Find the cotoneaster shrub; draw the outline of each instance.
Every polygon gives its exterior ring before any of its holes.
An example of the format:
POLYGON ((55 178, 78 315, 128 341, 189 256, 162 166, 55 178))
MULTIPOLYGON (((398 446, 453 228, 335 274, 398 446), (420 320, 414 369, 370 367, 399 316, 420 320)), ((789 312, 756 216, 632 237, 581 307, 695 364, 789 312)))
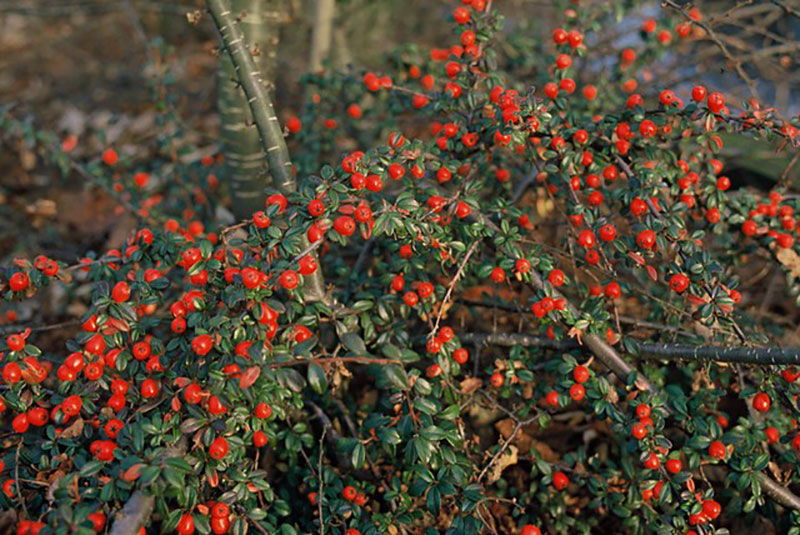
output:
POLYGON ((213 219, 225 181, 224 159, 213 154, 166 168, 170 149, 191 150, 168 124, 177 120, 169 102, 158 102, 163 129, 152 161, 131 161, 108 146, 101 155, 81 155, 80 140, 62 139, 4 113, 4 134, 49 155, 60 167, 106 187, 142 224, 123 246, 65 265, 41 255, 2 267, 0 283, 7 306, 44 294, 48 286, 91 287, 88 311, 61 348, 41 350, 33 329, 7 329, 2 348, 0 399, 2 508, 13 512, 17 533, 322 533, 356 535, 411 533, 720 533, 770 522, 778 532, 800 532, 797 421, 797 351, 766 350, 775 331, 738 305, 749 286, 738 278, 742 264, 760 254, 785 269, 793 292, 797 261, 797 196, 740 188, 723 174, 723 135, 753 138, 796 149, 796 125, 754 102, 732 102, 718 87, 657 87, 645 96, 635 91, 640 74, 672 46, 701 32, 699 10, 665 12, 644 22, 636 44, 620 50, 608 72, 580 78, 593 59, 586 39, 614 15, 603 3, 567 8, 562 25, 527 48, 517 35, 501 35, 502 17, 490 1, 471 0, 453 8, 453 46, 427 51, 407 46, 390 57, 385 71, 318 74, 305 78, 311 96, 301 113, 284 123, 298 187, 270 191, 264 209, 245 221, 221 226, 213 219), (323 293, 308 291, 311 278, 324 282, 323 293), (508 50, 538 51, 523 60, 508 50))

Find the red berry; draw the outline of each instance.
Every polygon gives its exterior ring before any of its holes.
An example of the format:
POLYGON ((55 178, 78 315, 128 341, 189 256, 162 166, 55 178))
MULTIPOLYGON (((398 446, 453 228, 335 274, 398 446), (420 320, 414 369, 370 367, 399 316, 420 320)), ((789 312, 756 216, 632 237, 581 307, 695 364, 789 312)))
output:
POLYGON ((576 401, 581 401, 585 396, 585 387, 581 384, 573 384, 570 388, 569 392, 570 398, 576 401))
POLYGON ((766 412, 770 409, 771 401, 769 395, 763 392, 759 392, 753 397, 752 401, 752 405, 754 409, 760 412, 766 412))
POLYGON ((618 299, 621 295, 621 289, 620 285, 616 282, 612 282, 607 284, 604 290, 605 296, 610 299, 618 299))
POLYGON ((498 283, 496 284, 502 283, 505 279, 505 273, 502 268, 498 266, 493 269, 490 276, 493 282, 498 283))
POLYGON ((654 470, 658 469, 660 465, 660 461, 658 457, 655 453, 650 453, 650 455, 645 459, 644 463, 645 467, 649 469, 654 470))
POLYGON ((191 514, 183 514, 180 519, 176 528, 179 535, 191 535, 195 532, 195 527, 194 520, 191 514))
POLYGON ((160 390, 160 385, 157 380, 151 379, 147 379, 143 381, 141 387, 141 391, 142 397, 146 399, 150 399, 155 398, 158 394, 160 390))
POLYGON ((725 99, 723 95, 718 92, 714 92, 709 95, 707 103, 709 110, 715 113, 720 113, 725 106, 725 99))
POLYGON ((590 371, 586 366, 582 365, 577 365, 573 370, 573 376, 574 380, 578 383, 584 383, 589 380, 590 375, 590 371))
POLYGON ((252 439, 254 445, 258 448, 265 446, 268 442, 268 438, 266 434, 261 430, 257 430, 254 434, 252 439))
POLYGON ((666 468, 669 473, 675 474, 679 473, 682 469, 682 464, 681 460, 676 458, 672 458, 667 460, 665 464, 666 468))
POLYGON ((775 443, 779 441, 780 437, 779 431, 774 427, 768 427, 765 431, 766 437, 767 435, 767 440, 771 443, 775 443))
POLYGON ((213 341, 211 336, 207 334, 202 334, 193 338, 191 345, 193 351, 199 356, 204 356, 212 349, 213 345, 213 341))
POLYGON ((6 341, 8 348, 12 351, 18 351, 24 348, 26 344, 25 339, 23 335, 15 334, 7 337, 6 341))
POLYGON ((631 433, 632 437, 638 440, 641 440, 647 435, 648 431, 646 426, 640 422, 632 424, 631 433))
POLYGON ((12 275, 9 280, 9 286, 11 290, 16 292, 25 290, 29 286, 30 280, 27 274, 22 272, 17 272, 12 275))
POLYGON ((270 218, 262 211, 258 211, 253 214, 253 223, 257 228, 261 229, 269 227, 271 223, 270 218))
POLYGON ((468 22, 470 18, 470 13, 468 9, 464 7, 456 7, 453 13, 453 16, 456 22, 460 24, 464 24, 468 22))
POLYGON ((713 500, 707 500, 703 502, 703 514, 711 520, 715 519, 720 515, 721 511, 721 507, 719 503, 713 500))
POLYGON ((294 133, 298 133, 301 129, 301 122, 299 118, 295 116, 291 116, 288 121, 286 125, 289 132, 294 133))
POLYGON ((565 275, 563 271, 558 269, 553 269, 548 275, 548 280, 550 284, 556 287, 562 286, 565 282, 565 275))
POLYGON ((602 240, 607 242, 615 240, 617 234, 614 226, 610 224, 606 224, 601 227, 598 234, 601 239, 602 240))
POLYGON ((587 229, 582 231, 579 235, 578 239, 578 243, 582 246, 586 248, 592 248, 596 243, 596 238, 594 232, 587 229))
POLYGON ((656 235, 654 231, 647 229, 640 232, 637 236, 637 244, 641 247, 645 249, 651 249, 655 244, 656 235))
POLYGON ((681 273, 679 273, 672 276, 670 280, 670 288, 677 293, 681 293, 687 289, 689 285, 689 280, 687 276, 681 273))
POLYGON ((127 282, 123 281, 119 281, 113 288, 111 294, 113 300, 117 302, 123 302, 127 301, 130 297, 131 293, 130 287, 127 282))
POLYGON ((721 441, 714 441, 709 445, 708 452, 709 456, 713 459, 719 460, 724 459, 727 454, 727 451, 724 445, 721 441))
POLYGON ((528 525, 523 526, 521 530, 519 535, 541 535, 541 531, 538 527, 531 524, 526 524, 528 525))
POLYGON ((504 375, 499 372, 494 372, 490 378, 490 383, 494 388, 498 388, 502 387, 505 381, 504 375))
POLYGON ((227 440, 223 437, 218 437, 214 439, 209 447, 209 454, 213 459, 220 460, 224 458, 227 454, 229 449, 227 440))
POLYGON ((325 210, 324 202, 318 199, 313 199, 315 200, 310 201, 308 205, 308 210, 311 215, 315 217, 319 216, 323 214, 325 210))
POLYGON ((350 486, 346 486, 342 491, 342 497, 347 500, 349 501, 353 501, 357 496, 357 491, 354 487, 350 486))

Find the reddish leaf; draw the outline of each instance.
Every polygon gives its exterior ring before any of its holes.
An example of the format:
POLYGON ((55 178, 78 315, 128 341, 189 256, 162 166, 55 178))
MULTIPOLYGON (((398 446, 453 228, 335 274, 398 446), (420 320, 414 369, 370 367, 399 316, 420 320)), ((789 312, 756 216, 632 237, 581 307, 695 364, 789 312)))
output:
POLYGON ((240 388, 244 390, 252 386, 260 375, 261 370, 259 366, 254 366, 246 369, 242 374, 239 383, 240 388))
POLYGON ((187 386, 187 385, 191 383, 191 379, 184 377, 179 377, 174 380, 173 384, 179 388, 183 388, 187 386))
POLYGON ((638 253, 633 252, 629 252, 628 255, 630 258, 640 265, 645 265, 645 259, 638 253))
POLYGON ((142 467, 146 466, 142 463, 137 463, 132 466, 123 472, 120 477, 122 480, 130 482, 130 481, 134 481, 140 477, 142 467))

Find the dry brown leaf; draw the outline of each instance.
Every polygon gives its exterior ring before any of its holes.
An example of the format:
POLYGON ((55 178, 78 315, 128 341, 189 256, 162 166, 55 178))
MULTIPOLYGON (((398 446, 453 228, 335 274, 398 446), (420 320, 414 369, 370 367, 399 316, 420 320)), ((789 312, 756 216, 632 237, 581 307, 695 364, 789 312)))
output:
POLYGON ((74 422, 61 433, 61 438, 75 438, 81 435, 84 428, 84 419, 79 418, 74 422))
POLYGON ((483 383, 482 379, 474 377, 469 377, 460 382, 460 390, 463 395, 468 395, 473 393, 481 387, 483 383))
POLYGON ((792 249, 778 248, 775 254, 777 259, 789 272, 792 278, 800 278, 800 256, 792 249))
POLYGON ((495 482, 500 479, 504 470, 508 467, 517 464, 518 460, 518 448, 511 444, 495 461, 488 475, 488 481, 490 484, 495 482))
MULTIPOLYGON (((550 462, 557 462, 559 458, 558 454, 547 444, 533 438, 530 434, 526 433, 526 429, 531 430, 530 426, 520 430, 513 441, 525 455, 532 449, 536 450, 543 460, 550 462)), ((496 422, 495 427, 505 441, 510 437, 514 430, 516 424, 510 419, 504 419, 496 422)))

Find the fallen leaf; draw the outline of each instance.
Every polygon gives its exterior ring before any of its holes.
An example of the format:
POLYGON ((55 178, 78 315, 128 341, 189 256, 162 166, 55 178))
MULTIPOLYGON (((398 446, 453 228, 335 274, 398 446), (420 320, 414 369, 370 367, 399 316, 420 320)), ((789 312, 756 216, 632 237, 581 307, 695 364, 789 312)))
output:
POLYGON ((60 436, 62 438, 75 438, 81 435, 84 428, 84 419, 79 418, 69 426, 63 430, 60 436))
POLYGON ((482 379, 474 377, 469 377, 460 382, 460 390, 463 395, 468 395, 473 393, 481 387, 483 383, 482 379))
POLYGON ((778 248, 775 254, 778 261, 786 268, 793 279, 800 278, 800 256, 792 249, 778 248))
POLYGON ((488 475, 488 481, 490 484, 495 482, 500 479, 504 470, 510 466, 517 464, 518 460, 518 448, 511 444, 495 461, 488 475))

